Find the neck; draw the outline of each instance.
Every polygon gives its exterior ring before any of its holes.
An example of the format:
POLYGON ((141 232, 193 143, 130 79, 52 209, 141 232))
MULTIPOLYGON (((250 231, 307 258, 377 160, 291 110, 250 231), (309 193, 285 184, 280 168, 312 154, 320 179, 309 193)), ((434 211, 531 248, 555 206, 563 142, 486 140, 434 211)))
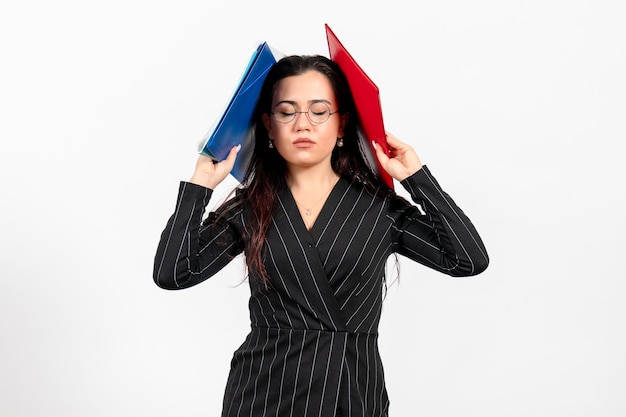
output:
POLYGON ((323 207, 325 202, 340 178, 328 165, 323 170, 316 167, 312 167, 304 169, 289 169, 287 177, 287 184, 289 188, 304 222, 305 226, 310 230, 323 207))
POLYGON ((320 187, 324 188, 327 186, 331 187, 337 182, 339 175, 333 171, 330 166, 326 166, 322 167, 310 167, 308 168, 292 167, 288 170, 287 179, 287 183, 290 189, 303 190, 320 189, 320 187))

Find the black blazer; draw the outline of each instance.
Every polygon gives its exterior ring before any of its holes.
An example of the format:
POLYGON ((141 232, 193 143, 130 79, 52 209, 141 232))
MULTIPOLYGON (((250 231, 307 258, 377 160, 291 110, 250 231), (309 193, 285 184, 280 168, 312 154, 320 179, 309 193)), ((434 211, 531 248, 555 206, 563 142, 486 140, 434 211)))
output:
MULTIPOLYGON (((279 195, 275 214, 267 236, 265 265, 271 277, 271 286, 268 292, 250 270, 250 308, 251 331, 242 345, 234 354, 224 397, 222 416, 374 417, 388 415, 389 404, 377 342, 385 279, 386 260, 394 252, 451 276, 470 276, 481 272, 488 266, 488 256, 482 241, 471 222, 442 189, 427 168, 423 168, 401 183, 426 214, 403 199, 385 199, 371 195, 358 183, 342 178, 333 189, 311 230, 307 230, 292 195, 287 189, 279 195)), ((240 207, 214 223, 200 224, 212 190, 182 181, 175 210, 162 234, 155 257, 154 280, 158 286, 168 289, 180 289, 198 284, 216 273, 242 251, 246 243, 247 207, 240 207)))

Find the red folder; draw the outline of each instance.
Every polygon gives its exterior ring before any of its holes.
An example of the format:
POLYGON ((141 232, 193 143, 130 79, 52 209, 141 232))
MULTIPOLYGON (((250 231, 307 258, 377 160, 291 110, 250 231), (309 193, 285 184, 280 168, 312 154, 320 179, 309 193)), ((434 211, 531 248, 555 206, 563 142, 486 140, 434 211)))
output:
POLYGON ((335 35, 326 23, 326 30, 330 59, 337 63, 345 74, 355 101, 357 112, 360 120, 361 140, 361 148, 370 165, 391 189, 394 189, 393 179, 381 166, 376 156, 374 148, 371 142, 375 141, 388 155, 389 149, 386 138, 378 87, 361 68, 335 35))

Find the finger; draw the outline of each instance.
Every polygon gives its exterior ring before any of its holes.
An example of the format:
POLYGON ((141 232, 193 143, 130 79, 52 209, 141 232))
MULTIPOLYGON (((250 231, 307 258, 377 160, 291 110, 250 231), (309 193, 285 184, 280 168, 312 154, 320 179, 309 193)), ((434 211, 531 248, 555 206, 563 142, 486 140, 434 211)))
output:
POLYGON ((376 153, 376 155, 380 163, 384 166, 387 162, 389 159, 388 155, 385 153, 380 145, 374 141, 372 141, 372 143, 376 153))
POLYGON ((212 172, 214 168, 212 167, 215 163, 215 161, 211 158, 204 155, 200 154, 197 160, 196 165, 196 171, 207 172, 212 172))
POLYGON ((200 153, 196 162, 196 165, 201 166, 206 165, 213 162, 213 159, 205 155, 201 154, 200 153))
POLYGON ((207 162, 207 161, 213 159, 203 154, 199 154, 198 156, 198 160, 202 162, 202 161, 207 162))
POLYGON ((226 160, 233 163, 234 164, 236 157, 238 153, 241 148, 241 145, 237 145, 230 150, 226 160))
POLYGON ((391 134, 387 132, 387 137, 386 135, 387 142, 391 147, 396 148, 403 147, 401 146, 406 145, 398 139, 398 138, 391 134))
POLYGON ((231 149, 228 154, 226 158, 219 164, 223 164, 224 167, 230 172, 232 169, 234 165, 236 158, 237 154, 242 146, 239 145, 232 148, 231 149))

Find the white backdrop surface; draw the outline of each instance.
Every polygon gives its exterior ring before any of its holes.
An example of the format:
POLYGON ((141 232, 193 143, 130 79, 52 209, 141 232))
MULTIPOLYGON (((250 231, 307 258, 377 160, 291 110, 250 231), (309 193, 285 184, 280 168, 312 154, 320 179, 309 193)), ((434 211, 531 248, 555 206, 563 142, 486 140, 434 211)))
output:
MULTIPOLYGON (((560 417, 626 417, 626 273, 621 264, 625 247, 623 142, 626 137, 626 6, 618 0, 445 1, 433 2, 366 1, 268 2, 246 1, 32 1, 0 5, 0 180, 2 200, 0 223, 0 416, 218 416, 231 356, 248 331, 247 295, 241 258, 203 285, 180 292, 163 291, 152 283, 152 262, 159 235, 174 205, 179 180, 189 178, 195 162, 197 144, 224 106, 256 42, 264 39, 285 54, 327 54, 323 24, 327 22, 379 87, 387 129, 416 148, 420 156, 479 229, 492 259, 489 269, 477 278, 453 279, 402 259, 400 281, 390 287, 379 332, 393 416, 560 417)), ((224 196, 235 184, 231 179, 221 189, 224 196)))

